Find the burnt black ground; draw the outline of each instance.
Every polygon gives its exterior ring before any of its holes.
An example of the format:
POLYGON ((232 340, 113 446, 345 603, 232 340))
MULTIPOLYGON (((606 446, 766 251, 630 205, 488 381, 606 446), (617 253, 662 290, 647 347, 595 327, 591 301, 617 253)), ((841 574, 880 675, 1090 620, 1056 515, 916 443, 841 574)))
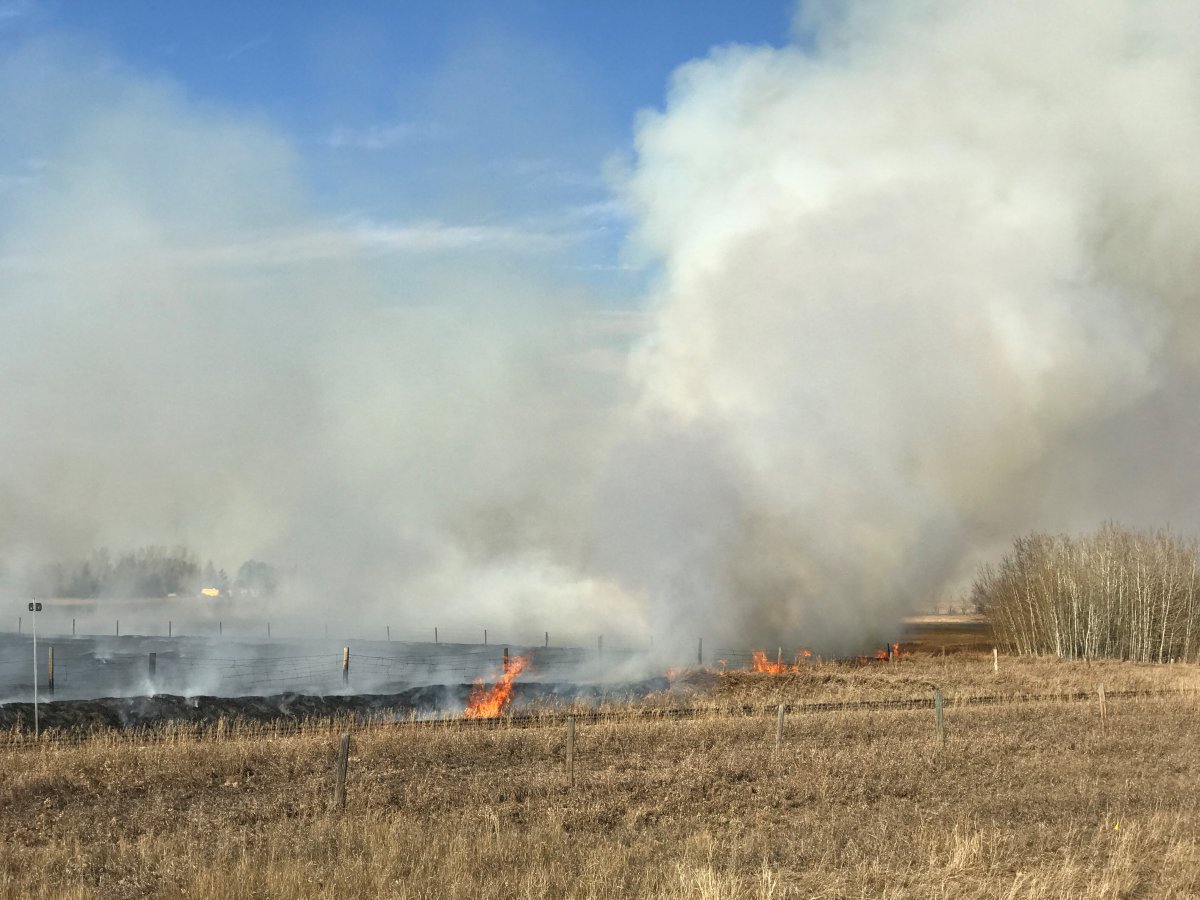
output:
MULTIPOLYGON (((39 725, 42 729, 71 730, 138 728, 171 723, 210 725, 220 721, 289 722, 344 716, 366 719, 393 716, 399 719, 456 715, 463 711, 471 685, 467 684, 415 686, 395 693, 320 695, 291 693, 238 697, 159 695, 58 701, 38 704, 39 725)), ((514 712, 532 703, 578 702, 594 705, 603 699, 634 698, 669 688, 666 678, 653 678, 620 686, 537 682, 514 684, 514 712)), ((0 705, 0 729, 33 730, 33 703, 19 702, 0 705)))

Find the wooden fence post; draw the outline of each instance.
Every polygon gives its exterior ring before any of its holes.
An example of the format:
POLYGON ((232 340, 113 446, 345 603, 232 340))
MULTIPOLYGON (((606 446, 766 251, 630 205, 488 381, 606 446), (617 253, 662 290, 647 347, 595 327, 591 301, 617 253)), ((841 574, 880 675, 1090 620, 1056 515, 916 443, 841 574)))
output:
POLYGON ((348 684, 349 677, 350 655, 349 647, 347 646, 343 648, 342 675, 343 684, 348 684))
POLYGON ((701 636, 698 643, 698 666, 701 667, 703 666, 703 640, 701 636))
POLYGON ((55 685, 54 656, 54 646, 50 645, 48 651, 47 678, 48 690, 50 695, 54 695, 55 685))
POLYGON ((780 704, 778 708, 775 736, 775 749, 778 753, 782 745, 784 722, 785 712, 785 704, 780 704))
POLYGON ((575 717, 570 715, 567 719, 566 750, 565 748, 567 781, 569 786, 573 787, 575 783, 574 768, 575 746, 575 717))
POLYGON ((993 664, 994 672, 998 673, 998 648, 993 648, 993 664))
POLYGON ((148 656, 148 676, 152 681, 156 676, 156 666, 157 656, 156 652, 150 652, 148 656))
POLYGON ((1106 720, 1106 704, 1104 683, 1100 682, 1098 686, 1099 709, 1102 726, 1103 729, 1106 720))
POLYGON ((934 696, 934 701, 936 732, 937 743, 939 747, 944 747, 946 740, 943 709, 944 699, 942 690, 936 690, 934 696))
POLYGON ((544 645, 547 649, 549 646, 549 636, 548 632, 549 631, 545 632, 544 641, 544 645))
POLYGON ((510 666, 510 656, 508 647, 504 647, 502 655, 502 672, 506 674, 508 673, 510 666))
POLYGON ((439 643, 438 629, 436 625, 434 629, 435 645, 439 643))
POLYGON ((336 766, 335 777, 334 806, 339 811, 345 809, 346 797, 346 782, 350 742, 350 733, 343 733, 341 737, 336 766))
POLYGON ((170 639, 173 635, 173 623, 170 619, 168 622, 168 636, 170 639))
POLYGON ((598 656, 602 656, 603 652, 603 635, 597 637, 597 652, 598 656))

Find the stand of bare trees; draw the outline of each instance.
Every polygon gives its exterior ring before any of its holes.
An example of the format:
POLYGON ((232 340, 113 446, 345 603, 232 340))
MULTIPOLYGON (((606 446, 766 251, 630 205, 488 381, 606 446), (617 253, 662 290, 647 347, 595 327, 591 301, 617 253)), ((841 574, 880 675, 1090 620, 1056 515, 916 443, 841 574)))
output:
POLYGON ((1015 540, 1012 551, 996 566, 984 565, 976 578, 972 592, 976 608, 990 617, 998 642, 1021 655, 1051 654, 1068 658, 1108 657, 1147 662, 1163 662, 1173 659, 1200 661, 1200 543, 1166 531, 1132 532, 1109 523, 1094 534, 1076 537, 1035 533, 1015 540))

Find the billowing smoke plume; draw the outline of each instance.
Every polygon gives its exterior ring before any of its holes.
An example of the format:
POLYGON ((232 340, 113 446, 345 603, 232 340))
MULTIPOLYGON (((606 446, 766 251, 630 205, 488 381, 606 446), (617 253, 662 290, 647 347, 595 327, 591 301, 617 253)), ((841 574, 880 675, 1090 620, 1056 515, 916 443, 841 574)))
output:
POLYGON ((638 163, 627 190, 636 208, 638 248, 662 264, 652 335, 633 363, 643 389, 640 422, 653 437, 631 445, 619 483, 668 485, 635 536, 617 557, 640 559, 639 575, 678 594, 680 605, 757 634, 856 635, 956 583, 994 543, 1032 526, 1069 527, 1112 516, 1194 517, 1196 489, 1158 509, 1135 501, 1165 475, 1136 462, 1142 449, 1192 446, 1196 415, 1172 421, 1150 411, 1170 409, 1179 387, 1195 385, 1196 287, 1200 256, 1200 59, 1196 55, 1200 7, 1193 3, 990 3, 804 4, 792 48, 723 48, 675 73, 664 114, 647 116, 637 132, 638 163))
POLYGON ((266 125, 197 106, 171 88, 108 69, 83 73, 60 65, 55 48, 31 47, 0 65, 0 143, 18 180, 0 214, 1 545, 5 569, 94 547, 185 542, 206 554, 265 557, 296 573, 286 612, 380 623, 474 622, 536 633, 548 629, 843 647, 890 632, 901 612, 956 587, 982 557, 1027 527, 1091 527, 1100 518, 1193 526, 1197 499, 1189 453, 1198 435, 1196 279, 1200 252, 1200 5, 1193 2, 804 3, 791 47, 723 48, 676 71, 663 110, 639 120, 634 161, 619 189, 635 220, 629 252, 656 273, 643 316, 596 313, 582 290, 555 277, 556 234, 330 221, 315 211, 300 155, 266 125))

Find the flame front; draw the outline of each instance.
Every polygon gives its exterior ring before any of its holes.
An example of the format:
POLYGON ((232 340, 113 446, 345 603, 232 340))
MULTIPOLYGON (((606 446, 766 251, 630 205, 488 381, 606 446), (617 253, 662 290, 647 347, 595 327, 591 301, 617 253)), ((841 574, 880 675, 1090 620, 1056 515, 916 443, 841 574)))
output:
POLYGON ((813 656, 812 650, 804 647, 797 655, 796 663, 786 663, 782 661, 782 654, 780 653, 775 661, 769 659, 765 651, 761 650, 752 651, 751 671, 761 673, 778 675, 799 672, 801 668, 801 659, 811 660, 813 656))
POLYGON ((795 666, 790 666, 784 663, 780 660, 772 661, 768 658, 765 651, 761 650, 754 650, 752 653, 752 660, 751 671, 768 674, 783 674, 791 671, 795 671, 795 666))
POLYGON ((513 691, 513 682, 529 664, 528 657, 512 657, 498 681, 489 688, 481 678, 475 678, 463 717, 470 719, 482 719, 499 717, 511 702, 513 691))

